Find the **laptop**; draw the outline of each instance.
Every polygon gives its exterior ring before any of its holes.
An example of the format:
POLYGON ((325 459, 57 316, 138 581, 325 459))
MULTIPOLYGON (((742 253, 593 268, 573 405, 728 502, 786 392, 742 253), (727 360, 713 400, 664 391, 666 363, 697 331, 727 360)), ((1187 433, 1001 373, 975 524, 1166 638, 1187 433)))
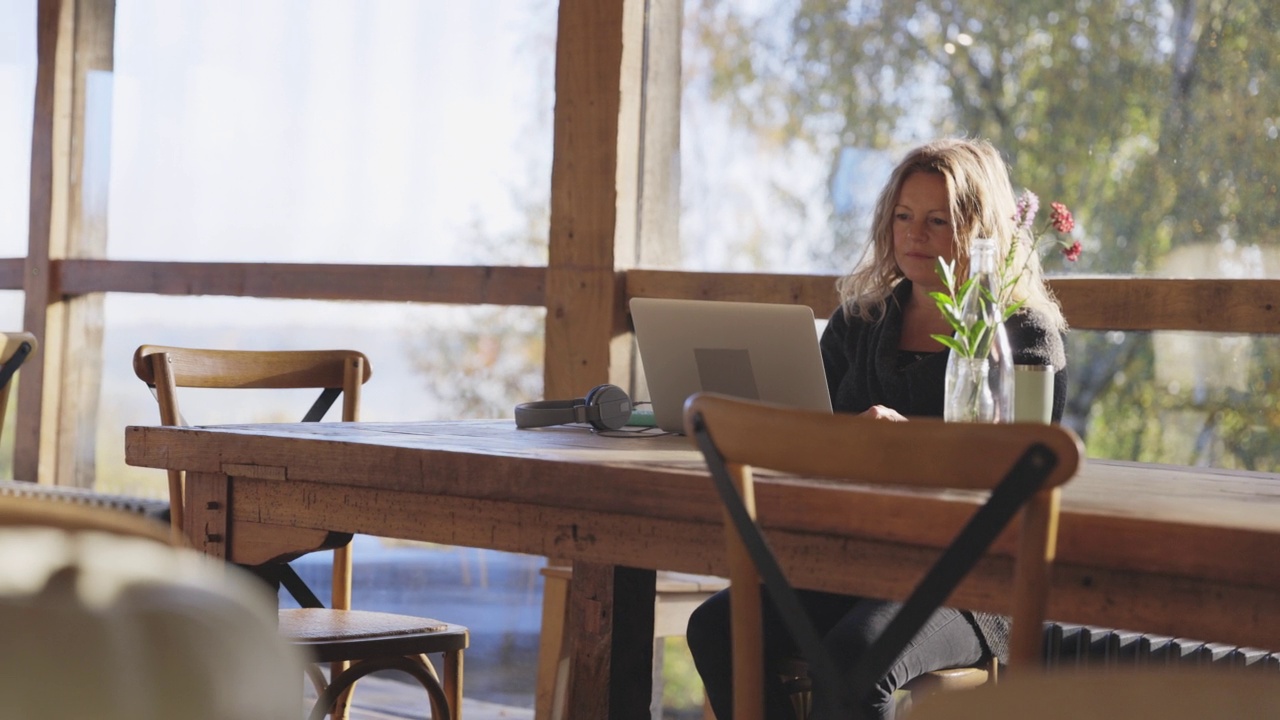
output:
POLYGON ((808 306, 764 303, 662 299, 634 297, 629 304, 656 425, 665 431, 683 433, 683 404, 692 393, 707 391, 803 409, 832 412, 813 311, 808 306))

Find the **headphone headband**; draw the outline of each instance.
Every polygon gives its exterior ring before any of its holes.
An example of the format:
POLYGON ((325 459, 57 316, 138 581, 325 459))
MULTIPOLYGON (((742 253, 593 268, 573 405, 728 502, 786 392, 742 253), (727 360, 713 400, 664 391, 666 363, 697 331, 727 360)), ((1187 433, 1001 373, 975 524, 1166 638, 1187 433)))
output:
POLYGON ((620 387, 607 384, 594 387, 585 397, 571 400, 548 400, 518 404, 515 409, 515 420, 518 428, 532 428, 575 423, 588 423, 597 430, 616 430, 624 426, 630 418, 632 406, 629 396, 620 387))

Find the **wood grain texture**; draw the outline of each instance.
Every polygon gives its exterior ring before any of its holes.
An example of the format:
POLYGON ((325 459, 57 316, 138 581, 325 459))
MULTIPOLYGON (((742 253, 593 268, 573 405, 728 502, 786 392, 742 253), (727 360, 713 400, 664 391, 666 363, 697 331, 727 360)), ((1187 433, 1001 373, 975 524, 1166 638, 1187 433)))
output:
MULTIPOLYGON (((271 389, 324 388, 344 389, 344 408, 348 405, 349 396, 358 394, 360 386, 371 378, 371 369, 366 356, 357 350, 306 350, 272 351, 197 349, 151 345, 142 345, 135 351, 132 364, 137 377, 149 385, 157 385, 154 356, 165 355, 164 364, 171 372, 176 387, 207 388, 248 388, 271 389), (359 362, 360 376, 350 378, 351 385, 347 384, 348 363, 359 362)), ((177 408, 176 398, 165 398, 160 404, 177 408)), ((353 404, 346 412, 355 413, 353 404)))
POLYGON ((908 423, 888 423, 846 413, 820 413, 778 407, 713 393, 697 393, 686 402, 685 433, 694 435, 693 417, 706 427, 723 457, 743 464, 841 480, 853 473, 858 483, 977 490, 994 488, 1027 450, 1037 443, 1055 454, 1055 463, 1045 481, 1047 487, 1057 487, 1074 476, 1084 453, 1083 443, 1073 432, 1060 426, 1030 423, 1008 425, 948 423, 936 418, 917 418, 908 423))
POLYGON ((231 525, 229 505, 230 497, 230 481, 226 476, 218 473, 201 473, 187 472, 188 487, 185 497, 184 509, 187 520, 184 529, 191 546, 215 558, 230 559, 234 557, 229 550, 230 543, 229 532, 231 525))
POLYGON ((55 436, 60 387, 57 382, 45 383, 46 367, 57 367, 62 350, 60 318, 50 283, 50 261, 62 254, 61 238, 65 238, 72 107, 75 0, 40 0, 37 6, 36 48, 37 60, 30 166, 30 201, 27 250, 22 287, 24 298, 23 328, 40 339, 44 348, 40 361, 27 364, 19 387, 13 472, 16 478, 54 484, 56 458, 50 441, 55 436), (54 329, 56 338, 49 338, 49 328, 54 329))
MULTIPOLYGON (((1175 279, 1123 276, 1076 277, 1064 276, 1050 278, 1050 285, 1063 307, 1067 320, 1074 329, 1137 331, 1172 330, 1250 334, 1274 334, 1280 331, 1280 279, 1175 279)), ((635 270, 627 272, 627 297, 657 297, 787 303, 809 305, 819 318, 827 318, 839 303, 835 290, 836 276, 727 273, 701 273, 678 271, 635 270)))
MULTIPOLYGON (((1022 466, 1038 483, 1028 501, 1018 506, 1002 529, 1019 531, 1015 572, 1009 587, 1013 610, 1009 660, 1014 668, 1038 666, 1057 523, 1059 487, 1075 476, 1084 447, 1072 431, 1046 423, 1005 425, 950 423, 928 417, 895 424, 847 414, 797 410, 710 393, 698 393, 685 402, 685 433, 713 445, 711 456, 721 458, 745 514, 757 518, 753 471, 764 469, 867 485, 883 485, 914 492, 902 494, 902 515, 928 523, 927 490, 992 491, 1007 480, 1014 469, 1022 466)), ((726 543, 731 583, 734 713, 760 720, 762 671, 764 664, 760 567, 746 547, 747 534, 735 528, 726 502, 726 543)), ((876 596, 905 602, 909 591, 876 596)), ((864 527, 847 523, 832 530, 864 531, 864 527)), ((796 486, 797 498, 807 491, 796 486)))
POLYGON ((556 59, 556 104, 551 185, 551 209, 546 301, 544 391, 546 397, 578 397, 592 386, 609 381, 613 332, 621 312, 621 281, 616 268, 634 253, 635 175, 639 155, 635 119, 622 113, 638 113, 638 107, 624 104, 624 98, 639 97, 638 54, 628 54, 623 37, 641 37, 643 18, 640 0, 564 0, 559 4, 556 59))
POLYGON ((1073 277, 1053 279, 1051 284, 1072 326, 1078 329, 1151 331, 1156 330, 1174 330, 1250 334, 1274 334, 1280 332, 1280 279, 1178 279, 1126 277, 1073 277))
MULTIPOLYGON (((279 424, 194 428, 131 427, 126 430, 126 461, 131 465, 221 472, 227 462, 287 467, 287 484, 309 482, 375 490, 374 499, 387 492, 505 501, 571 510, 597 510, 634 516, 719 524, 719 505, 700 456, 686 437, 615 440, 568 427, 516 431, 510 421, 460 421, 444 423, 279 424)), ((1280 527, 1280 475, 1091 460, 1064 490, 1058 553, 1063 562, 1083 557, 1116 569, 1141 571, 1154 563, 1171 571, 1244 582, 1280 583, 1280 565, 1256 562, 1280 527), (1187 554, 1169 551, 1186 546, 1187 554)), ((871 536, 935 547, 943 547, 981 500, 981 493, 948 491, 926 498, 923 511, 933 522, 920 524, 917 512, 908 512, 901 492, 757 473, 761 520, 766 526, 810 528, 817 532, 837 532, 846 524, 855 524, 871 536), (794 485, 806 485, 805 494, 791 492, 794 485)), ((1001 538, 994 550, 1011 555, 1012 538, 1001 538)), ((702 573, 699 568, 670 568, 702 573)))
POLYGON ((26 262, 25 258, 0 258, 0 290, 22 290, 24 286, 25 268, 26 262))
MULTIPOLYGON (((236 479, 234 527, 253 522, 328 529, 540 555, 553 555, 603 563, 715 575, 727 574, 717 499, 706 499, 707 522, 513 502, 353 488, 330 484, 236 479)), ((1095 555, 1068 559, 1062 550, 1054 567, 1048 616, 1068 622, 1084 622, 1257 646, 1280 646, 1280 620, 1267 610, 1280 600, 1274 568, 1258 581, 1199 577, 1181 568, 1172 554, 1189 552, 1180 547, 1168 551, 1168 532, 1157 532, 1152 540, 1166 545, 1164 555, 1135 570, 1111 567, 1104 544, 1095 555)), ((876 532, 838 533, 793 530, 799 520, 792 516, 786 523, 770 522, 766 516, 761 519, 793 582, 804 587, 876 595, 900 593, 912 586, 937 550, 878 538, 876 532), (850 572, 833 572, 833 568, 850 568, 850 572)), ((1013 570, 1011 560, 998 555, 983 561, 952 597, 956 605, 1009 612, 1007 589, 1013 570)), ((1096 530, 1064 519, 1061 534, 1094 534, 1096 530)), ((1260 565, 1277 554, 1272 533, 1272 545, 1251 556, 1260 565)), ((1215 542, 1202 555, 1240 549, 1215 542)), ((757 498, 764 501, 774 483, 761 481, 757 498)), ((785 493, 773 496, 771 503, 785 503, 791 498, 785 493)), ((928 519, 916 518, 916 526, 928 525, 928 519)))
POLYGON ((110 161, 109 143, 115 0, 43 0, 38 4, 36 87, 32 137, 29 236, 22 287, 25 297, 23 328, 39 337, 44 349, 38 361, 27 365, 19 391, 14 476, 51 484, 85 486, 92 484, 95 469, 96 423, 100 380, 102 311, 100 297, 62 298, 53 287, 52 263, 67 257, 95 257, 105 255, 110 161))
POLYGON ((214 295, 270 298, 538 306, 544 305, 545 267, 427 266, 261 263, 208 263, 95 260, 66 259, 53 264, 55 292, 64 297, 97 292, 123 292, 168 295, 214 295))
MULTIPOLYGON (((695 449, 683 436, 620 441, 569 428, 517 431, 510 421, 442 422, 230 426, 223 428, 129 428, 126 432, 128 463, 150 467, 184 467, 216 475, 225 463, 284 467, 284 479, 235 479, 235 521, 373 534, 643 568, 725 575, 720 505, 695 449)), ((1057 551, 1048 615, 1054 618, 1266 647, 1280 647, 1280 543, 1280 475, 1091 461, 1063 488, 1057 551)), ((910 586, 981 501, 982 493, 946 491, 905 501, 903 492, 756 472, 755 481, 760 520, 796 585, 847 592, 896 593, 910 586)), ((1007 533, 955 594, 956 604, 1007 612, 1015 533, 1007 533)))
POLYGON ((653 571, 587 561, 575 561, 569 596, 570 609, 569 616, 571 651, 570 690, 565 717, 629 718, 633 720, 648 720, 653 662, 653 611, 655 599, 653 571), (579 687, 589 688, 587 692, 574 692, 579 687))

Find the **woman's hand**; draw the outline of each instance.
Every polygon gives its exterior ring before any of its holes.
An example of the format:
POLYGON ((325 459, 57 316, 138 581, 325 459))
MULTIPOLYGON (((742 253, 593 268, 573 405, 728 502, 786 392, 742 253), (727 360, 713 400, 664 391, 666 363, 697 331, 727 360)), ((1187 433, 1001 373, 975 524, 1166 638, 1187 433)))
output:
POLYGON ((874 405, 860 415, 874 419, 887 420, 897 422, 906 422, 908 419, 893 409, 882 405, 874 405))

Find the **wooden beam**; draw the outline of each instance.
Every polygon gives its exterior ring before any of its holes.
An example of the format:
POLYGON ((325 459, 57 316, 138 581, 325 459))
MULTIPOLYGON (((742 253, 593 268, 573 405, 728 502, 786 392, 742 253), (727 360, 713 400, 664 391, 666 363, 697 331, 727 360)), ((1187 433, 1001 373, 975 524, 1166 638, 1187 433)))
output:
POLYGON ((622 281, 616 271, 617 259, 634 257, 634 217, 638 154, 637 121, 622 116, 638 113, 640 54, 634 39, 628 47, 626 39, 641 38, 644 18, 642 0, 561 0, 559 8, 549 250, 546 287, 544 395, 548 397, 579 397, 595 384, 616 380, 611 374, 613 330, 622 312, 622 281))
MULTIPOLYGON (((1185 279, 1120 276, 1054 277, 1049 281, 1073 330, 1142 331, 1173 330, 1235 334, 1280 334, 1280 279, 1185 279)), ((656 297, 784 303, 809 305, 820 319, 828 316, 838 304, 834 286, 837 276, 632 270, 626 273, 626 297, 656 297)), ((614 330, 621 333, 630 331, 625 323, 614 330)))
POLYGON ((639 170, 637 247, 634 258, 621 267, 643 264, 650 267, 676 267, 681 263, 679 223, 681 213, 680 198, 680 130, 682 83, 682 65, 681 44, 683 4, 680 0, 649 0, 646 11, 648 19, 643 40, 642 87, 639 170))
POLYGON ((106 292, 151 293, 165 295, 215 295, 270 298, 543 306, 546 268, 536 267, 427 266, 379 266, 375 265, 164 262, 67 259, 53 262, 54 291, 64 296, 106 292))
POLYGON ((26 258, 0 258, 0 290, 24 290, 26 258))
POLYGON ((63 298, 53 287, 52 262, 66 257, 98 257, 105 256, 109 175, 115 0, 39 0, 37 18, 37 78, 33 117, 30 195, 29 247, 24 270, 24 329, 38 336, 42 346, 39 360, 25 366, 19 388, 14 474, 19 478, 64 485, 92 486, 95 468, 96 423, 101 366, 102 299, 98 296, 63 298))
POLYGON ((816 317, 826 319, 839 303, 835 288, 836 275, 794 275, 755 273, 712 273, 660 270, 631 270, 626 275, 626 297, 649 297, 779 303, 808 305, 813 309, 816 317))
MULTIPOLYGON (((220 295, 268 298, 542 306, 545 300, 545 267, 393 266, 302 264, 154 262, 70 259, 49 261, 54 295, 67 296, 106 292, 149 293, 167 295, 220 295)), ((1050 283, 1074 329, 1127 331, 1180 330, 1244 334, 1280 334, 1280 279, 1177 279, 1124 276, 1052 277, 1050 283)), ((632 269, 616 274, 623 289, 613 330, 613 336, 631 332, 624 302, 635 296, 802 304, 810 306, 820 319, 836 308, 835 275, 792 275, 632 269)), ((24 259, 0 259, 0 289, 22 289, 24 259)))
POLYGON ((1079 330, 1109 330, 1132 331, 1178 330, 1241 334, 1280 334, 1280 279, 1185 279, 1108 276, 1051 278, 1051 285, 1072 327, 1079 330))

